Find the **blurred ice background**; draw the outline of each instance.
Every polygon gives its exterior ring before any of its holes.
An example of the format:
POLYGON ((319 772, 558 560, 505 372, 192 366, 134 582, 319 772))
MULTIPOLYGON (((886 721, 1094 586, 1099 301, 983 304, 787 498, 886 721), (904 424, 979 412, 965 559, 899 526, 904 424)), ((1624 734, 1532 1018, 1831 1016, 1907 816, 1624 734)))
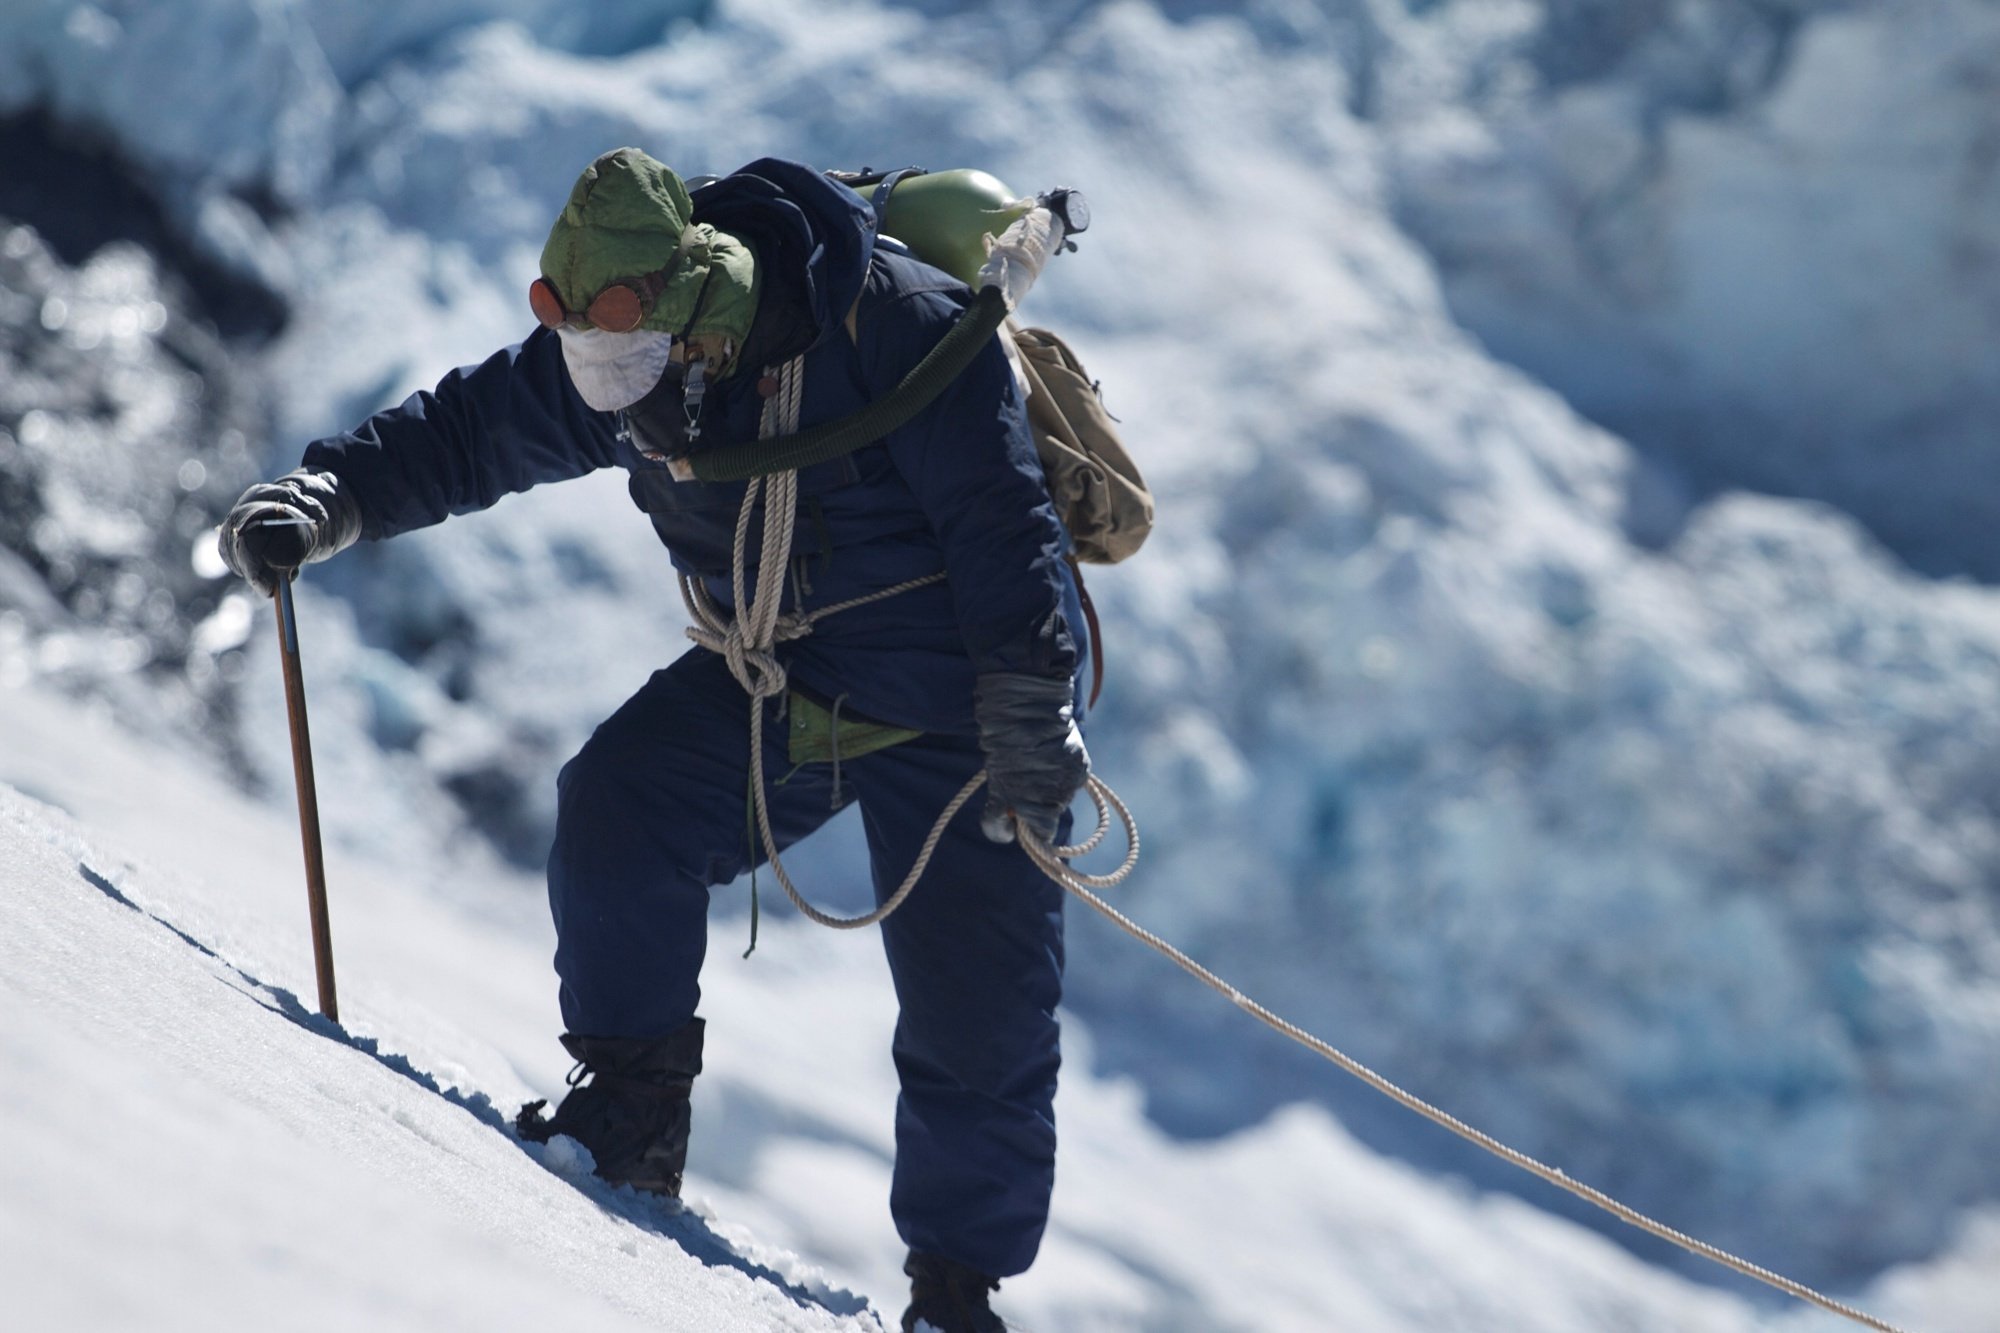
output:
MULTIPOLYGON (((525 287, 552 211, 591 155, 634 142, 692 175, 774 153, 825 165, 982 166, 1019 188, 1084 187, 1097 222, 1037 290, 1029 314, 1072 337, 1157 488, 1161 526, 1140 558, 1090 578, 1107 630, 1108 686, 1090 738, 1098 769, 1139 813, 1147 859, 1121 898, 1137 916, 1278 1009, 1478 1124, 1677 1225, 1809 1280, 1854 1288, 1896 1264, 1939 1257, 2000 1194, 2000 562, 1991 537, 2000 518, 2000 5, 1985 0, 1025 0, 1002 8, 937 0, 628 0, 585 7, 544 0, 9 0, 0 37, 0 681, 97 700, 125 729, 181 746, 280 806, 291 778, 268 615, 218 574, 200 536, 249 479, 291 467, 302 445, 526 333, 525 287)), ((683 640, 668 567, 615 477, 556 488, 314 569, 303 583, 324 820, 340 846, 423 874, 463 900, 511 893, 548 842, 555 766, 683 640)), ((1068 993, 1098 1069, 1136 1079, 1153 1124, 1191 1149, 1311 1101, 1376 1151, 1489 1188, 1530 1188, 1349 1086, 1093 921, 1075 919, 1068 993)), ((833 834, 803 868, 834 900, 863 883, 859 838, 833 834)))

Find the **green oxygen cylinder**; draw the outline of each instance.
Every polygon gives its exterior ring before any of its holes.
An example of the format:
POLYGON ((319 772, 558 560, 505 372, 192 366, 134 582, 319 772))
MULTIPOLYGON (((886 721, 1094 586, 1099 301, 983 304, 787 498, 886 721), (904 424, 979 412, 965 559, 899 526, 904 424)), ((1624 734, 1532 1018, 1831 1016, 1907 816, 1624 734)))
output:
POLYGON ((972 286, 986 258, 985 237, 998 235, 1033 207, 1033 199, 1022 200, 995 177, 977 169, 955 169, 904 176, 860 189, 861 195, 872 202, 885 183, 892 185, 883 213, 883 233, 909 246, 918 257, 972 286))

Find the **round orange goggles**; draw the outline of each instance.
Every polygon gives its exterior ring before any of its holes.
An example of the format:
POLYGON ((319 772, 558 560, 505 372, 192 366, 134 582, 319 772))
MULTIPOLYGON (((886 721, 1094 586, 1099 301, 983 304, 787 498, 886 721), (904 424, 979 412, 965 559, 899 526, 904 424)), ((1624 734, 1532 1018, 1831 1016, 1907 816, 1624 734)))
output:
POLYGON ((634 330, 650 312, 665 283, 665 273, 654 273, 641 278, 612 283, 596 294, 582 312, 571 312, 563 303, 552 283, 545 277, 538 277, 529 288, 529 304, 540 324, 554 330, 566 324, 593 327, 606 332, 622 333, 634 330))

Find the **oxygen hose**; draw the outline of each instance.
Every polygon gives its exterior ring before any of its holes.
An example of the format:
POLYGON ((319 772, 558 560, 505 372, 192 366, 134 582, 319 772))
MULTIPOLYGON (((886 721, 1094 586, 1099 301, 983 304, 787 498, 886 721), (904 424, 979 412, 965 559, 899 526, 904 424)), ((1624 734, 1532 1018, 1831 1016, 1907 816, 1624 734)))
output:
POLYGON ((1067 238, 1088 221, 1080 197, 1068 190, 1045 194, 997 236, 986 240, 987 259, 974 278, 975 296, 953 325, 891 391, 848 416, 812 427, 688 455, 686 461, 695 479, 704 482, 744 481, 814 466, 870 445, 911 421, 969 366, 1027 294, 1049 258, 1074 244, 1067 238))
POLYGON ((999 287, 982 287, 966 311, 893 390, 846 417, 780 437, 760 439, 692 454, 687 459, 696 479, 703 482, 739 481, 809 467, 844 455, 879 440, 909 422, 970 364, 1009 315, 1008 302, 999 287))

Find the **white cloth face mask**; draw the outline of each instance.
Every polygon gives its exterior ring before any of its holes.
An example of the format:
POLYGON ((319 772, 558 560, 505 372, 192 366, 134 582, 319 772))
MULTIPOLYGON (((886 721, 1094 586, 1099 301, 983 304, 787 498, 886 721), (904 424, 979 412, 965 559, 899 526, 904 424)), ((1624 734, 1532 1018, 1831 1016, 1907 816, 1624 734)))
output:
POLYGON ((586 404, 598 411, 618 411, 637 402, 657 385, 668 364, 674 339, 668 332, 642 329, 621 333, 565 325, 558 330, 565 363, 573 383, 586 404))

